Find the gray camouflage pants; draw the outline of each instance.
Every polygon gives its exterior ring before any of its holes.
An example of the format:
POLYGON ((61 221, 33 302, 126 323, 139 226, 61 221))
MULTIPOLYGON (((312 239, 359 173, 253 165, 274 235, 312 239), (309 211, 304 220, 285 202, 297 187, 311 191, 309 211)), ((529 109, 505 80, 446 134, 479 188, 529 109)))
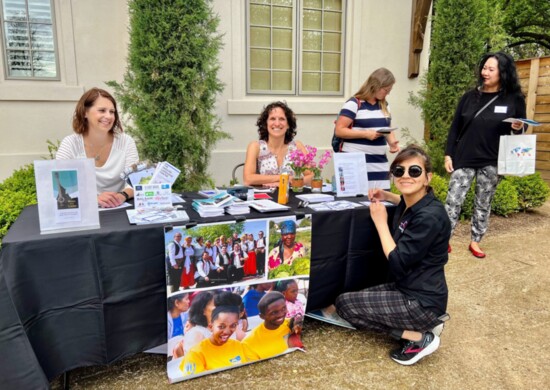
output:
POLYGON ((471 240, 475 242, 480 242, 487 230, 488 226, 491 207, 491 203, 500 179, 498 175, 496 166, 487 166, 482 168, 464 168, 458 169, 452 172, 449 183, 449 188, 446 200, 445 208, 450 219, 453 232, 458 221, 463 202, 474 178, 476 179, 474 204, 474 208, 471 223, 471 240))

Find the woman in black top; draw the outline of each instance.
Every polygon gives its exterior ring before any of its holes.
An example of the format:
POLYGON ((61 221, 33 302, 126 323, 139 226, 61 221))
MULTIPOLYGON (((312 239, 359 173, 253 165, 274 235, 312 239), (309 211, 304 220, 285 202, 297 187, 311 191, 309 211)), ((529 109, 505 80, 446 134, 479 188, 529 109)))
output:
POLYGON ((387 333, 397 339, 403 340, 402 346, 390 353, 390 357, 400 364, 409 365, 432 353, 438 348, 440 341, 439 336, 443 327, 440 318, 446 311, 448 292, 444 271, 444 267, 448 260, 447 248, 451 232, 450 223, 443 206, 435 197, 429 184, 432 177, 432 166, 429 158, 421 148, 411 144, 397 155, 390 168, 397 189, 402 193, 401 197, 396 194, 378 189, 369 190, 369 196, 371 200, 370 213, 379 235, 384 253, 387 257, 391 277, 393 282, 365 289, 361 291, 344 293, 336 299, 336 309, 338 314, 357 328, 366 329, 387 333), (388 201, 397 205, 391 229, 388 225, 388 214, 382 201, 388 201))
POLYGON ((449 132, 445 154, 445 170, 451 174, 445 208, 450 219, 453 231, 458 220, 463 202, 474 178, 476 179, 475 197, 471 228, 471 242, 468 249, 478 258, 485 258, 485 254, 478 245, 487 229, 492 199, 500 178, 497 173, 497 164, 499 141, 499 136, 511 134, 511 130, 518 131, 524 130, 522 122, 516 121, 511 124, 502 120, 509 118, 525 118, 526 112, 525 100, 520 87, 514 62, 510 55, 499 52, 484 55, 480 62, 478 74, 478 87, 465 93, 459 103, 449 132))

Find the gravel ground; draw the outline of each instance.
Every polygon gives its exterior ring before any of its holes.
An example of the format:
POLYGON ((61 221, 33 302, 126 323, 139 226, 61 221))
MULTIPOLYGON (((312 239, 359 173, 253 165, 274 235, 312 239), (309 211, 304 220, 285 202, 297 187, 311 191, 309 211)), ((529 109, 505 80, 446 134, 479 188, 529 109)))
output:
MULTIPOLYGON (((196 390, 218 388, 266 389, 274 388, 311 389, 474 389, 478 390, 491 389, 547 389, 550 376, 547 364, 550 358, 547 330, 550 325, 550 272, 549 261, 550 202, 532 212, 515 214, 507 218, 492 216, 488 233, 481 244, 488 257, 483 260, 475 259, 467 249, 469 242, 469 226, 466 222, 459 225, 451 242, 453 248, 446 271, 450 293, 448 311, 452 318, 446 325, 439 350, 414 366, 406 367, 398 365, 388 358, 388 351, 396 346, 391 339, 367 332, 353 331, 306 319, 303 339, 308 353, 297 352, 278 358, 173 385, 168 384, 165 369, 165 358, 159 355, 139 354, 107 367, 92 367, 73 370, 70 375, 70 388, 75 389, 160 389, 188 388, 196 390)), ((61 389, 61 380, 51 381, 52 389, 61 389)))

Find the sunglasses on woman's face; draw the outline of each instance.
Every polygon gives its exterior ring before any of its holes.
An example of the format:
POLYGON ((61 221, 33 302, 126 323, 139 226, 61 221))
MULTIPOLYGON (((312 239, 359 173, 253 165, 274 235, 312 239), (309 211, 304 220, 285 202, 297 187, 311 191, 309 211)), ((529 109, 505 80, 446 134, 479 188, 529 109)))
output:
MULTIPOLYGON (((416 178, 420 177, 423 171, 423 170, 420 166, 416 165, 413 165, 408 168, 408 173, 411 178, 416 178)), ((393 168, 391 174, 395 177, 399 178, 403 176, 407 170, 405 167, 398 165, 393 168)))

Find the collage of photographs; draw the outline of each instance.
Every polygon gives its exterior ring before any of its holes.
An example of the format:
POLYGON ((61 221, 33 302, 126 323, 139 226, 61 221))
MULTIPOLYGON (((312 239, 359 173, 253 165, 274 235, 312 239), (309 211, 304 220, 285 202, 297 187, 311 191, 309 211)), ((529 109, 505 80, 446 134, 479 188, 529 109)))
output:
POLYGON ((167 372, 169 381, 173 383, 255 362, 299 350, 305 350, 301 340, 301 334, 309 287, 312 224, 311 215, 298 220, 293 216, 237 222, 229 222, 197 225, 192 227, 180 226, 165 228, 166 271, 167 281, 167 372))

